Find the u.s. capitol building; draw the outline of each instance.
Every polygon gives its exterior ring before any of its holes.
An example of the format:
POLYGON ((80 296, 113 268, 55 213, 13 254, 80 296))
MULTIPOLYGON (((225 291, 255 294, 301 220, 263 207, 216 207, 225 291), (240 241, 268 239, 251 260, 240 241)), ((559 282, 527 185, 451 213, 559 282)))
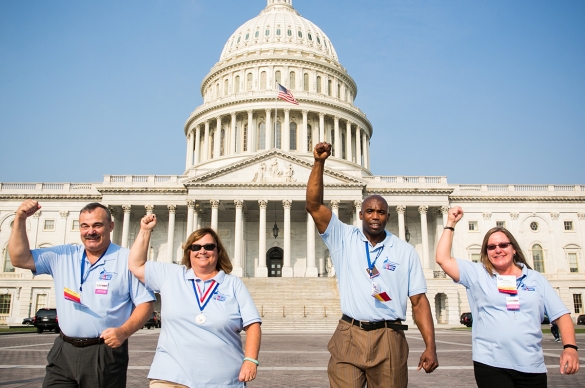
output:
MULTIPOLYGON (((333 143, 333 152, 325 167, 325 201, 343 222, 359 224, 358 214, 363 198, 374 193, 384 196, 391 207, 387 229, 416 247, 427 278, 429 299, 437 323, 459 324, 459 315, 469 309, 464 287, 453 284, 434 262, 435 247, 445 224, 447 208, 462 205, 466 214, 455 230, 453 256, 477 262, 484 233, 494 226, 504 225, 516 236, 533 268, 545 274, 571 312, 573 319, 582 314, 585 295, 585 261, 582 254, 585 241, 585 185, 510 185, 450 184, 445 176, 373 176, 370 171, 370 142, 376 134, 365 113, 354 104, 358 85, 339 62, 333 44, 321 29, 300 15, 292 6, 292 0, 269 0, 259 15, 243 24, 230 36, 217 62, 200 84, 204 102, 188 116, 185 125, 186 150, 185 171, 179 175, 106 175, 100 183, 0 183, 0 324, 17 324, 41 307, 56 306, 52 280, 46 275, 33 277, 31 272, 11 267, 7 246, 15 211, 22 200, 34 197, 44 207, 26 222, 31 248, 80 243, 77 218, 82 205, 96 200, 110 206, 116 226, 112 234, 113 242, 129 248, 139 228, 140 218, 146 213, 155 213, 160 220, 151 242, 149 260, 176 262, 181 260, 181 243, 197 227, 210 226, 218 231, 229 252, 236 275, 247 278, 278 278, 270 282, 303 281, 335 282, 328 252, 317 233, 312 219, 305 210, 305 188, 313 161, 312 148, 319 140, 333 143), (299 105, 279 100, 275 109, 276 81, 290 89, 299 105)), ((287 295, 274 295, 286 304, 287 295)), ((269 286, 264 293, 279 292, 269 286)))

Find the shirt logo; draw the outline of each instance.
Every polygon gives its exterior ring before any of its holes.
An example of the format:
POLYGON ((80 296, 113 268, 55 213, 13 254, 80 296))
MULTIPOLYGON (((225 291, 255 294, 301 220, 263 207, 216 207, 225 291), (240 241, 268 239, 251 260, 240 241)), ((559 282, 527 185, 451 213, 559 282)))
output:
POLYGON ((383 264, 383 269, 393 271, 395 271, 396 267, 397 267, 398 263, 392 262, 387 259, 386 259, 383 264))
POLYGON ((111 280, 113 276, 114 275, 117 273, 113 272, 108 272, 104 269, 99 275, 99 280, 111 280))
POLYGON ((536 286, 530 286, 522 285, 521 289, 525 291, 535 291, 536 286))
POLYGON ((213 296, 213 299, 218 301, 222 302, 226 300, 226 295, 220 293, 216 290, 213 296))

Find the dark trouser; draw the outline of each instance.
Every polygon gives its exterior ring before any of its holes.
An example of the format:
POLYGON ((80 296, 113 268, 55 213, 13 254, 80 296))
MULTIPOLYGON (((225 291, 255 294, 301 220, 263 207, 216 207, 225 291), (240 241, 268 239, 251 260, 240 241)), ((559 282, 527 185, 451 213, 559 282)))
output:
POLYGON ((494 367, 474 361, 474 371, 476 382, 479 388, 491 388, 495 387, 500 388, 547 388, 547 373, 528 373, 516 371, 516 370, 494 367))
POLYGON ((328 366, 328 374, 331 388, 362 388, 367 381, 368 388, 406 388, 408 383, 408 374, 407 363, 409 348, 405 338, 404 331, 387 328, 365 331, 347 322, 340 320, 339 324, 328 345, 331 356, 328 366))
POLYGON ((118 348, 114 349, 105 344, 100 344, 84 347, 75 347, 71 344, 64 342, 61 337, 57 337, 47 357, 48 364, 46 368, 46 374, 43 384, 43 388, 58 387, 116 388, 124 388, 126 384, 126 378, 128 363, 128 341, 118 348))

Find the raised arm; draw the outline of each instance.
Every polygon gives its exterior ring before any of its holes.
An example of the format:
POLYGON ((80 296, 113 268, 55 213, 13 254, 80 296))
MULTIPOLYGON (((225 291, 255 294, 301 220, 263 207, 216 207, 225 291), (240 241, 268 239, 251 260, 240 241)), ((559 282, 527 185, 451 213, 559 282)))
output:
MULTIPOLYGON (((567 346, 562 352, 560 358, 560 374, 573 374, 577 372, 580 366, 578 353, 577 350, 567 346)), ((576 345, 576 340, 573 322, 569 314, 564 314, 556 320, 557 325, 558 325, 563 345, 576 345)))
POLYGON ((32 270, 36 270, 33 257, 30 248, 28 237, 26 231, 26 220, 41 208, 37 201, 29 199, 24 201, 19 207, 16 212, 11 234, 9 240, 8 249, 10 256, 12 265, 15 267, 32 270))
POLYGON ((145 279, 145 265, 147 258, 149 243, 152 231, 157 222, 155 214, 148 214, 141 219, 140 226, 140 230, 133 244, 128 257, 128 267, 135 277, 144 283, 145 279))
POLYGON ((460 274, 457 262, 455 258, 451 257, 451 252, 454 230, 449 229, 450 227, 454 229, 459 220, 461 219, 464 213, 461 207, 454 207, 448 210, 448 220, 437 246, 436 251, 436 263, 440 265, 444 272, 456 282, 460 281, 460 274))
POLYGON ((331 144, 325 142, 321 142, 316 145, 314 149, 314 164, 307 183, 306 198, 306 209, 312 217, 319 233, 324 233, 328 226, 332 216, 332 211, 323 203, 324 193, 323 195, 324 187, 323 179, 325 160, 331 155, 331 144))

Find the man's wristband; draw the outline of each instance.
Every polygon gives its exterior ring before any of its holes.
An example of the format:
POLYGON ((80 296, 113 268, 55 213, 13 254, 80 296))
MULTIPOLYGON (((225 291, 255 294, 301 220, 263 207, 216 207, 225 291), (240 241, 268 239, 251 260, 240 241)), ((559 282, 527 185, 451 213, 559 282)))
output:
POLYGON ((570 344, 565 344, 563 347, 564 349, 569 348, 576 349, 574 350, 578 351, 578 347, 576 345, 570 344))
POLYGON ((258 367, 259 363, 258 361, 254 359, 249 357, 246 357, 242 360, 245 361, 249 361, 257 365, 258 367))
POLYGON ((445 226, 444 229, 446 229, 450 230, 454 232, 455 231, 454 227, 445 226))

